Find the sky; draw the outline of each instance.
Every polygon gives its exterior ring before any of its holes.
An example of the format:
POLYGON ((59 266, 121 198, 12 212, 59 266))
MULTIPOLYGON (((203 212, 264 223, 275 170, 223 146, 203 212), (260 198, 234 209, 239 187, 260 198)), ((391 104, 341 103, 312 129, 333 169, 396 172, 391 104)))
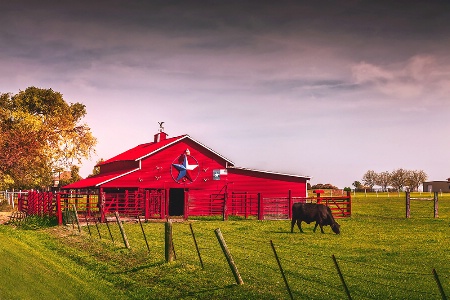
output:
POLYGON ((309 176, 311 184, 330 183, 340 188, 351 186, 369 170, 381 172, 399 169, 424 170, 430 180, 445 180, 450 177, 450 1, 282 1, 129 1, 121 0, 99 1, 0 0, 0 93, 16 93, 29 87, 50 88, 63 94, 67 103, 81 102, 86 106, 87 114, 83 121, 88 124, 98 141, 95 154, 81 165, 81 176, 87 176, 100 158, 107 159, 142 143, 152 142, 162 120, 169 138, 186 134, 216 151, 239 167, 309 176))

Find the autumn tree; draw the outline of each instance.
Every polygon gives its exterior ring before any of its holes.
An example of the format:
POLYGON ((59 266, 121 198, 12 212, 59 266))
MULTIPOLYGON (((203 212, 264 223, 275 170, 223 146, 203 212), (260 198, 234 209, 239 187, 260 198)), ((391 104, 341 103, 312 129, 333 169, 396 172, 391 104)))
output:
POLYGON ((42 89, 34 87, 29 87, 25 91, 21 91, 17 94, 6 93, 0 94, 0 182, 9 182, 8 188, 38 188, 47 186, 51 184, 54 170, 60 169, 69 170, 76 162, 81 163, 81 159, 90 157, 94 150, 96 142, 87 124, 81 122, 86 113, 86 107, 80 103, 67 103, 63 98, 62 94, 49 89, 42 89))

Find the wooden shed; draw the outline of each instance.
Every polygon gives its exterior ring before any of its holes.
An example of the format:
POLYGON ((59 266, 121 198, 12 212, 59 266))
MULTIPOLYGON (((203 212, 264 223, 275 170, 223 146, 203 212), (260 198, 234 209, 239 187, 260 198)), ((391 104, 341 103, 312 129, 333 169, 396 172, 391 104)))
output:
MULTIPOLYGON (((186 134, 170 138, 161 128, 152 142, 139 145, 107 160, 99 164, 100 174, 63 187, 67 191, 92 194, 91 205, 99 207, 105 212, 128 208, 130 213, 145 215, 146 218, 174 216, 211 215, 221 214, 256 215, 261 208, 262 197, 277 202, 276 198, 307 198, 307 183, 309 176, 288 174, 237 167, 232 161, 186 134)), ((288 214, 289 208, 287 202, 282 209, 284 214, 288 214)))

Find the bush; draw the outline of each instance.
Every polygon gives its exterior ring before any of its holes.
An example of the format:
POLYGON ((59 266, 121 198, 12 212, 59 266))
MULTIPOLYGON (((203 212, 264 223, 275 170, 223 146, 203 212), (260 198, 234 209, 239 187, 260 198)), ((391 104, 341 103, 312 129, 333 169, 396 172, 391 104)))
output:
POLYGON ((57 217, 53 216, 40 216, 34 215, 36 216, 29 216, 22 222, 18 225, 20 227, 24 229, 31 230, 35 230, 43 228, 46 228, 58 225, 57 217))
POLYGON ((327 183, 328 184, 324 184, 318 183, 320 184, 316 184, 312 186, 312 189, 329 189, 336 190, 339 189, 335 186, 331 184, 327 183))

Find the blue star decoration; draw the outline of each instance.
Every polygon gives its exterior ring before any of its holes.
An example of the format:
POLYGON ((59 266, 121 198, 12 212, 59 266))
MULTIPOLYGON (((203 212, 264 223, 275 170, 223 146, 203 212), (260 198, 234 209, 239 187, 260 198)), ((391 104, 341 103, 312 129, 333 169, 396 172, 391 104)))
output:
POLYGON ((194 164, 193 165, 189 164, 188 159, 186 154, 183 154, 180 158, 180 164, 172 164, 173 167, 179 171, 176 181, 184 180, 185 178, 190 181, 193 182, 196 178, 193 179, 191 175, 192 175, 190 171, 194 170, 199 166, 194 164))

